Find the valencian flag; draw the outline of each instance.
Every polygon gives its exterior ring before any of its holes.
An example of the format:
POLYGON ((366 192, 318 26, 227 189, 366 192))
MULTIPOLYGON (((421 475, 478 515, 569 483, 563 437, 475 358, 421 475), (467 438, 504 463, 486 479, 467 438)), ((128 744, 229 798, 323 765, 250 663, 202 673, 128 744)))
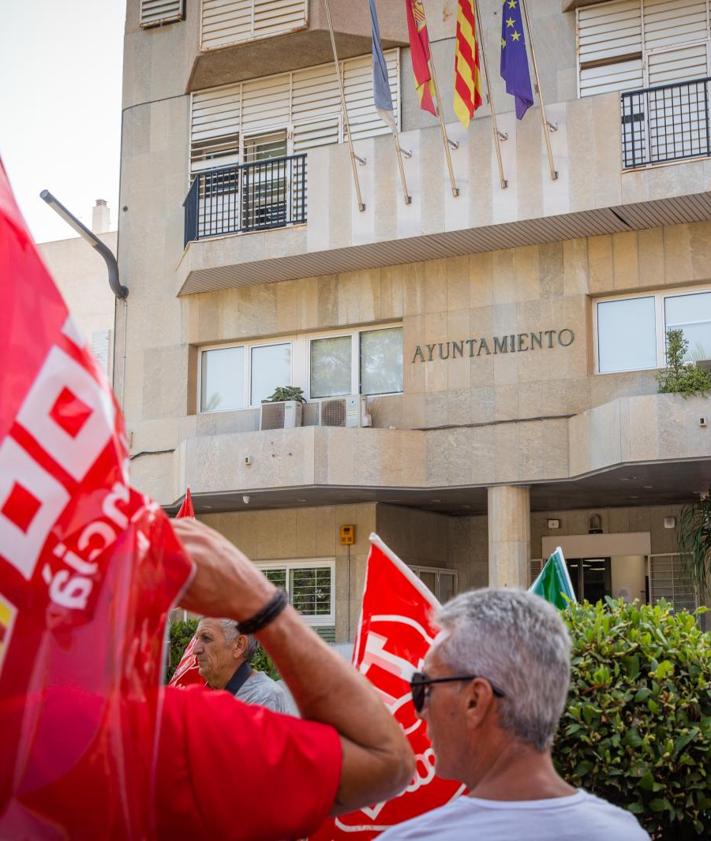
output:
POLYGON ((371 682, 408 737, 416 759, 415 775, 403 793, 391 800, 366 807, 351 813, 327 820, 310 841, 330 841, 347 838, 362 841, 373 838, 388 828, 445 804, 465 792, 465 787, 458 782, 437 777, 434 772, 435 756, 424 723, 415 713, 409 683, 412 673, 422 669, 425 656, 438 632, 431 615, 440 606, 431 592, 399 558, 375 535, 370 535, 371 546, 367 564, 365 586, 353 657, 354 666, 371 682))
POLYGON ((531 592, 543 598, 554 605, 559 609, 565 609, 568 605, 568 600, 573 602, 577 601, 564 557, 561 548, 557 547, 555 551, 549 557, 540 573, 530 588, 531 592))
POLYGON ((192 568, 161 509, 128 486, 127 447, 121 415, 102 373, 76 329, 26 229, 0 163, 0 297, 3 302, 3 325, 0 331, 0 795, 0 838, 60 839, 147 838, 153 834, 151 777, 157 730, 165 616, 187 581, 192 568))
POLYGON ((430 60, 430 46, 424 9, 421 0, 405 0, 405 4, 410 44, 412 67, 421 108, 428 111, 433 115, 438 116, 435 104, 435 93, 429 64, 430 60))
POLYGON ((482 104, 479 50, 477 39, 474 0, 458 0, 458 11, 455 46, 454 110, 462 125, 467 128, 477 108, 482 104))
POLYGON ((371 22, 372 40, 373 77, 374 104, 377 112, 381 118, 392 130, 396 132, 396 123, 394 113, 394 109, 388 75, 387 64, 383 52, 380 39, 379 24, 376 5, 376 0, 369 0, 371 22))
POLYGON ((515 97, 516 116, 520 121, 533 103, 533 97, 522 16, 520 5, 521 0, 502 0, 502 22, 500 75, 505 80, 507 92, 515 97))

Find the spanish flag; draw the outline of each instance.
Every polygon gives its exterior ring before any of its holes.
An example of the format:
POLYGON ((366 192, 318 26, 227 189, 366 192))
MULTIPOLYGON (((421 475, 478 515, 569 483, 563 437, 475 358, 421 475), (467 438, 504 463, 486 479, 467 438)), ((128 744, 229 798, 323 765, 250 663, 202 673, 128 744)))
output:
POLYGON ((458 11, 455 46, 455 65, 454 110, 462 125, 467 129, 476 109, 482 104, 480 63, 476 31, 474 0, 458 0, 458 11))
POLYGON ((421 0, 405 0, 405 4, 410 43, 412 67, 421 108, 437 117, 437 112, 434 99, 435 94, 430 67, 430 47, 424 9, 421 0))

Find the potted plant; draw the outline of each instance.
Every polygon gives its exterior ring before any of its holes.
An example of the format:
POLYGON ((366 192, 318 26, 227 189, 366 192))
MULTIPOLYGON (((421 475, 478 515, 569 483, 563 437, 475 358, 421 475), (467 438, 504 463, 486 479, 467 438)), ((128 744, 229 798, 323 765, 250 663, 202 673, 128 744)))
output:
POLYGON ((302 403, 306 402, 303 391, 300 387, 292 386, 286 386, 282 387, 277 387, 271 395, 261 402, 276 402, 297 401, 302 403))
POLYGON ((262 430, 291 428, 302 426, 302 406, 306 401, 301 388, 294 386, 275 387, 274 392, 267 398, 262 401, 260 424, 262 430))

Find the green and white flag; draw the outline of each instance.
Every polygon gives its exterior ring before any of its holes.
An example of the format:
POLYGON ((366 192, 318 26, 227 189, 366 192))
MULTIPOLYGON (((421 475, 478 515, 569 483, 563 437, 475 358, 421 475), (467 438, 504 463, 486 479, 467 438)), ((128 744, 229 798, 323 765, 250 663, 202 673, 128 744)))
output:
POLYGON ((564 597, 575 603, 577 601, 569 574, 561 548, 557 547, 547 560, 540 573, 531 586, 529 591, 543 598, 562 610, 567 607, 568 603, 564 597))

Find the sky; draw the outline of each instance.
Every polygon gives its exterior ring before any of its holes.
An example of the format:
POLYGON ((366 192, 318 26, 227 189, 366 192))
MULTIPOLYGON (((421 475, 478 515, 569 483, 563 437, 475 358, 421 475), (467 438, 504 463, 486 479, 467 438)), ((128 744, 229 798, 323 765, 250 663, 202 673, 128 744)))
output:
POLYGON ((86 225, 91 226, 91 210, 98 197, 110 202, 112 230, 117 224, 121 110, 121 80, 125 0, 0 0, 0 154, 22 211, 36 241, 63 239, 76 235, 38 196, 46 188, 86 225))

